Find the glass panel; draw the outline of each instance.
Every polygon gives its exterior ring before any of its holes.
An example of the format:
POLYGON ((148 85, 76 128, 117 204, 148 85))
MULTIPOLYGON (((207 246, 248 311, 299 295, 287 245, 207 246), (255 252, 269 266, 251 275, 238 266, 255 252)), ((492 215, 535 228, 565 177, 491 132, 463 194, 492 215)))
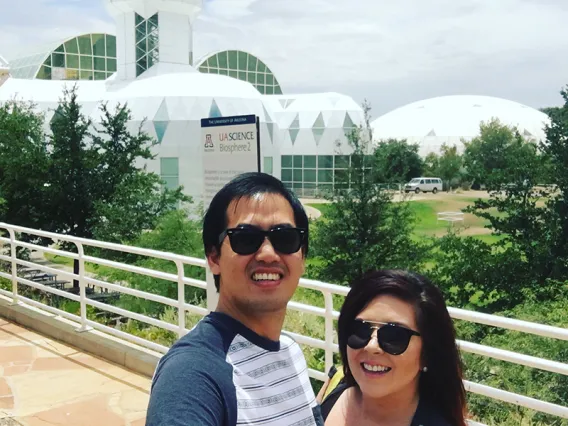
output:
POLYGON ((168 189, 177 189, 179 186, 179 177, 164 177, 162 176, 161 178, 164 183, 164 187, 168 189))
POLYGON ((78 80, 79 78, 79 72, 78 70, 66 69, 65 72, 65 79, 68 80, 78 80))
POLYGON ((78 48, 77 42, 77 38, 72 38, 74 39, 70 40, 65 43, 65 49, 66 53, 75 53, 75 54, 79 53, 78 48))
POLYGON ((93 69, 92 56, 80 56, 80 68, 84 70, 91 70, 93 69))
POLYGON ((247 62, 247 53, 243 52, 238 52, 238 69, 241 70, 246 70, 248 65, 247 62))
POLYGON ((265 83, 265 75, 263 74, 257 74, 257 83, 264 85, 265 83))
POLYGON ((51 63, 52 58, 51 60, 52 55, 49 55, 44 62, 44 65, 49 66, 53 65, 51 63))
POLYGON ((208 59, 208 65, 211 67, 218 67, 218 59, 217 55, 215 55, 208 59))
POLYGON ((257 85, 259 84, 255 85, 256 88, 260 93, 265 94, 265 86, 263 85, 257 85))
POLYGON ((273 172, 273 158, 271 157, 264 157, 264 172, 268 174, 272 174, 273 172))
POLYGON ((318 186, 314 183, 310 183, 304 182, 304 189, 314 189, 318 186))
POLYGON ((266 86, 266 89, 265 94, 274 94, 274 87, 272 86, 266 86))
POLYGON ((345 170, 335 170, 334 175, 335 173, 335 182, 336 186, 339 184, 345 184, 345 186, 348 186, 349 182, 349 171, 345 170))
POLYGON ((151 27, 155 28, 158 27, 159 20, 158 13, 157 13, 148 19, 149 28, 151 27))
POLYGON ((43 65, 36 76, 37 79, 51 80, 51 68, 45 65, 43 65))
POLYGON ((274 91, 274 95, 275 94, 281 95, 282 94, 282 90, 281 90, 280 86, 276 86, 274 91))
POLYGON ((300 169, 293 169, 293 181, 296 182, 301 182, 303 181, 302 170, 300 169))
POLYGON ((292 170, 290 169, 282 169, 281 173, 282 181, 292 181, 292 170))
POLYGON ((106 56, 105 39, 104 35, 102 34, 94 34, 92 35, 93 47, 93 54, 97 56, 102 56, 102 57, 106 56))
POLYGON ((228 52, 222 52, 216 56, 218 56, 218 59, 219 67, 227 69, 228 67, 228 62, 227 58, 228 52))
POLYGON ((97 70, 94 74, 95 81, 96 80, 105 80, 107 77, 105 72, 97 72, 97 70))
POLYGON ((229 51, 228 56, 229 65, 229 69, 236 70, 238 69, 238 52, 234 51, 229 51))
POLYGON ((303 162, 303 157, 301 156, 296 155, 294 156, 293 157, 293 167, 296 168, 302 168, 303 162))
POLYGON ((293 188, 296 189, 302 189, 302 185, 303 186, 301 182, 299 183, 293 183, 293 188))
POLYGON ((80 53, 84 55, 92 55, 92 44, 90 35, 83 35, 78 38, 79 48, 80 53))
POLYGON ((247 78, 248 82, 253 83, 251 84, 255 84, 256 80, 255 78, 255 74, 250 72, 249 71, 247 78))
POLYGON ((64 47, 65 46, 61 45, 55 49, 54 52, 64 53, 65 52, 64 47))
POLYGON ((308 156, 304 156, 304 167, 307 168, 316 168, 316 156, 312 155, 308 156))
POLYGON ((239 71, 238 74, 238 78, 241 80, 246 81, 247 79, 246 74, 247 73, 243 71, 239 71))
POLYGON ((294 157, 287 155, 285 155, 281 157, 281 167, 284 168, 291 168, 293 163, 292 162, 292 158, 294 157))
POLYGON ((111 35, 107 35, 105 36, 106 40, 106 56, 109 57, 116 58, 116 37, 111 35))
POLYGON ((249 55, 247 69, 250 71, 256 71, 257 63, 257 58, 251 55, 249 55))
POLYGON ((136 59, 137 61, 144 57, 146 54, 146 46, 145 42, 141 43, 136 46, 136 59))
POLYGON ((106 62, 104 58, 102 58, 94 57, 94 69, 97 71, 106 71, 106 62))
POLYGON ((83 80, 92 80, 93 78, 93 72, 91 71, 87 71, 81 70, 80 75, 80 79, 83 80))
POLYGON ((65 66, 65 55, 63 54, 55 53, 53 54, 52 55, 52 66, 55 67, 59 67, 64 68, 65 66))
POLYGON ((327 155, 325 156, 318 156, 318 168, 333 168, 333 156, 327 155))
POLYGON ((204 66, 201 66, 199 69, 199 71, 203 73, 207 73, 209 72, 209 68, 204 66))
POLYGON ((147 48, 148 52, 158 48, 159 44, 159 40, 157 35, 149 35, 147 39, 147 48))
POLYGON ((263 62, 259 60, 258 62, 258 66, 257 70, 260 72, 265 73, 267 71, 267 67, 266 66, 263 62))
POLYGON ((116 72, 117 68, 117 60, 115 59, 107 59, 107 71, 114 72, 116 72))
POLYGON ((164 157, 160 159, 160 176, 179 176, 179 158, 173 157, 168 158, 164 157))
POLYGON ((274 76, 272 74, 268 74, 266 77, 266 84, 270 85, 274 85, 274 76))
POLYGON ((349 158, 351 158, 347 155, 337 155, 339 156, 335 156, 335 168, 342 169, 350 168, 349 167, 349 158))
POLYGON ((222 75, 228 75, 228 70, 224 69, 219 69, 219 74, 222 75))
POLYGON ((136 67, 137 75, 138 76, 145 72, 146 71, 146 67, 139 64, 138 63, 136 67))
POLYGON ((237 71, 229 70, 229 76, 230 76, 237 79, 238 77, 238 73, 237 71))
POLYGON ((141 23, 145 21, 144 20, 139 14, 135 13, 135 25, 137 26, 141 24, 141 23))
POLYGON ((316 171, 314 170, 304 170, 303 174, 303 178, 304 182, 316 182, 316 171))
POLYGON ((71 68, 78 69, 79 67, 79 56, 77 55, 73 55, 70 54, 66 55, 66 66, 67 68, 71 68))
POLYGON ((318 182, 331 183, 333 182, 333 171, 331 170, 318 170, 318 182))

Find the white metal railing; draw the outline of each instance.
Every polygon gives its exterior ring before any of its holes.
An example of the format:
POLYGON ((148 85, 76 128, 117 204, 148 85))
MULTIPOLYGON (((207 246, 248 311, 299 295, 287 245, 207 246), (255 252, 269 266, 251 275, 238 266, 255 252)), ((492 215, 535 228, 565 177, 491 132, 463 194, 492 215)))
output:
MULTIPOLYGON (((184 266, 189 265, 206 268, 206 260, 147 249, 74 237, 0 223, 0 230, 7 230, 9 238, 0 237, 0 248, 5 245, 10 246, 10 255, 0 254, 0 261, 8 262, 12 273, 0 272, 0 276, 12 282, 12 291, 0 290, 1 295, 11 298, 14 303, 25 303, 75 321, 79 324, 78 332, 94 328, 162 353, 168 351, 167 347, 99 323, 87 318, 87 305, 174 332, 180 337, 187 333, 185 318, 187 312, 204 316, 209 312, 207 308, 185 303, 185 286, 191 286, 207 290, 207 282, 185 276, 184 266), (85 274, 85 262, 178 283, 178 300, 97 279, 85 274), (90 299, 85 292, 89 284, 94 286, 160 303, 178 309, 178 324, 173 324, 154 318, 90 299), (134 254, 170 261, 176 265, 177 273, 173 274, 85 255, 85 247, 93 247, 134 254), (78 274, 17 258, 17 246, 78 260, 80 265, 78 274), (80 282, 78 296, 17 275, 19 266, 33 268, 80 282), (78 316, 36 301, 19 294, 18 284, 33 287, 80 303, 80 315, 78 316), (75 244, 77 248, 77 253, 37 245, 21 241, 16 236, 20 233, 49 238, 75 244)), ((335 340, 334 320, 338 320, 339 312, 333 308, 333 295, 347 296, 349 288, 308 279, 300 279, 300 286, 323 294, 324 308, 292 301, 288 305, 288 309, 324 317, 325 336, 323 340, 308 336, 288 332, 301 344, 325 350, 325 371, 329 370, 333 362, 333 354, 339 350, 335 340)), ((568 329, 556 327, 455 308, 447 308, 452 318, 568 341, 568 329)), ((468 352, 568 376, 568 364, 558 362, 464 341, 457 341, 461 351, 468 352)), ((563 418, 568 418, 568 408, 476 383, 464 381, 466 389, 471 392, 563 418)), ((326 372, 309 369, 310 377, 325 381, 326 372)))

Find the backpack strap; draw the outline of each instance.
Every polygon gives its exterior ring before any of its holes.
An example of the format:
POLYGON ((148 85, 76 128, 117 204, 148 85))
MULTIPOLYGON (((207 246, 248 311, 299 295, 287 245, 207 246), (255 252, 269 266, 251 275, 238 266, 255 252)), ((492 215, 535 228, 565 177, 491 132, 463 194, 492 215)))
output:
POLYGON ((342 365, 338 369, 334 366, 332 366, 328 374, 330 381, 327 387, 323 396, 323 402, 327 398, 336 387, 343 381, 344 375, 342 365))

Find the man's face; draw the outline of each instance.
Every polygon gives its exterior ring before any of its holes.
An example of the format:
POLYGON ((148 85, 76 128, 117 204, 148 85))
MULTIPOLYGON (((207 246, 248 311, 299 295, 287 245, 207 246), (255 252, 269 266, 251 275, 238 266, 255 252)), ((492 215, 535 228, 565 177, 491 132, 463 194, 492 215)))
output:
MULTIPOLYGON (((288 302, 292 296, 304 271, 304 260, 301 247, 296 253, 284 254, 276 251, 267 237, 257 252, 249 255, 239 255, 232 250, 229 237, 225 237, 221 245, 220 254, 213 254, 207 257, 213 274, 220 275, 220 303, 230 306, 247 315, 255 315, 285 310, 288 302)), ((288 201, 279 194, 258 194, 253 197, 232 201, 227 210, 227 228, 233 228, 244 225, 251 225, 267 231, 276 226, 285 226, 296 227, 293 211, 288 201)))

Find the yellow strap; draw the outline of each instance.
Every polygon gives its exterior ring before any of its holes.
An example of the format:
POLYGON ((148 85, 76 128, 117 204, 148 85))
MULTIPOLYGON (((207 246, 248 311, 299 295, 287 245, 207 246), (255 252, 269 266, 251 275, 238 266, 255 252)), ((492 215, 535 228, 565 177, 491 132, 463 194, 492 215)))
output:
POLYGON ((344 375, 342 366, 338 366, 336 372, 330 380, 330 381, 326 390, 324 393, 323 400, 325 400, 330 393, 338 386, 339 382, 343 379, 344 375))

